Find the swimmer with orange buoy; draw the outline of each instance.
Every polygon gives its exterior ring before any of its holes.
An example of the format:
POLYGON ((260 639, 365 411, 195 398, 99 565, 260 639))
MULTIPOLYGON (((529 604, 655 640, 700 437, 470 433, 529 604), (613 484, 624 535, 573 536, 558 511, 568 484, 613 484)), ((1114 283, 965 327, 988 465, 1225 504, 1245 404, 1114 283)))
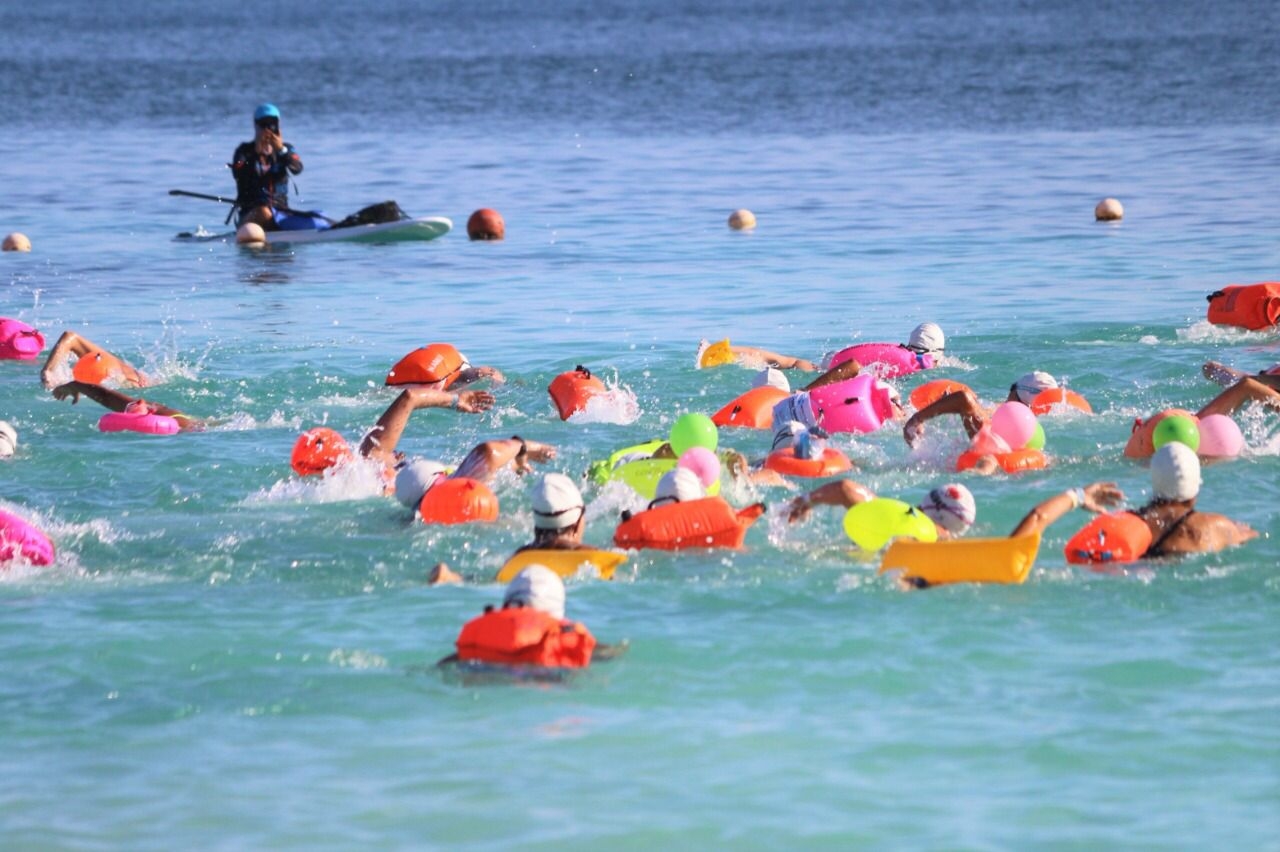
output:
POLYGON ((1243 447, 1243 436, 1230 416, 1247 404, 1256 403, 1275 411, 1280 411, 1280 373, 1274 368, 1261 374, 1251 376, 1214 362, 1208 362, 1202 369, 1207 378, 1229 386, 1194 413, 1180 408, 1166 409, 1146 419, 1135 420, 1123 454, 1129 458, 1148 458, 1159 447, 1158 432, 1174 430, 1195 433, 1196 437, 1182 441, 1205 457, 1234 457, 1243 447), (1208 447, 1199 446, 1203 438, 1211 439, 1208 447))
POLYGON ((738 511, 720 496, 708 497, 697 473, 688 468, 678 467, 663 475, 657 485, 655 497, 644 511, 636 513, 624 512, 614 535, 614 544, 620 548, 676 550, 696 548, 718 548, 741 549, 747 530, 765 513, 764 503, 754 503, 738 511))
MULTIPOLYGON (((976 502, 970 490, 962 484, 950 483, 933 488, 916 507, 932 520, 937 528, 937 538, 941 540, 964 535, 976 520, 976 502)), ((809 516, 814 506, 824 505, 847 509, 877 499, 877 495, 866 486, 848 479, 828 483, 794 499, 787 508, 787 520, 791 523, 800 522, 809 516)))
POLYGON ((610 646, 600 645, 586 627, 565 617, 565 586, 560 576, 546 566, 535 564, 523 568, 507 585, 501 607, 486 606, 483 613, 467 622, 462 628, 455 642, 456 651, 438 662, 438 667, 454 667, 475 673, 534 674, 556 679, 568 671, 587 668, 592 662, 616 657, 627 649, 626 643, 610 646))
POLYGON ((100 385, 112 383, 127 387, 146 387, 149 383, 147 377, 126 361, 72 330, 66 330, 59 338, 41 370, 41 380, 45 387, 51 389, 58 383, 57 376, 72 357, 77 358, 70 373, 76 381, 100 385))

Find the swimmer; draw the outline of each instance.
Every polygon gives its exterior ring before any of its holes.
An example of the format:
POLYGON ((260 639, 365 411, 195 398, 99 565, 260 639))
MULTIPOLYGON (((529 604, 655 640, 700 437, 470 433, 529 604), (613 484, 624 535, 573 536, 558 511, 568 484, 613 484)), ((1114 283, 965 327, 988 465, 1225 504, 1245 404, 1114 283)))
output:
POLYGON ((437 662, 440 667, 469 662, 514 666, 532 666, 550 668, 586 668, 593 660, 614 657, 626 646, 599 647, 594 637, 582 624, 565 618, 565 588, 562 579, 553 571, 543 565, 530 565, 519 572, 506 587, 500 610, 488 605, 484 612, 464 625, 455 643, 456 651, 437 662))
POLYGON ((18 443, 18 436, 15 428, 9 422, 0 420, 0 458, 9 458, 13 456, 16 450, 18 443))
POLYGON ((495 385, 505 384, 505 375, 493 366, 472 366, 467 358, 449 343, 434 343, 414 350, 406 355, 390 369, 385 381, 386 386, 405 386, 443 390, 457 388, 487 379, 495 385))
MULTIPOLYGON (((971 440, 986 425, 994 409, 983 406, 972 392, 966 389, 945 394, 934 402, 912 415, 906 422, 903 429, 904 440, 913 448, 923 435, 925 423, 939 416, 950 414, 959 415, 967 435, 971 440)), ((1058 382, 1049 374, 1039 370, 1022 375, 1011 387, 1005 401, 1014 401, 1029 405, 1041 391, 1059 388, 1058 382)))
MULTIPOLYGON (((748 367, 760 369, 771 368, 782 370, 797 370, 807 372, 816 372, 819 368, 813 362, 796 357, 782 354, 761 348, 748 346, 730 345, 729 350, 735 363, 748 367)), ((695 363, 700 363, 704 352, 712 345, 704 339, 699 342, 695 363)))
POLYGON ((534 549, 545 550, 594 550, 582 541, 585 528, 585 501, 572 479, 562 473, 550 473, 543 476, 532 489, 531 502, 534 519, 534 538, 532 542, 520 548, 516 552, 534 549))
MULTIPOLYGON (((676 468, 664 474, 659 480, 656 486, 654 499, 650 501, 644 512, 667 504, 694 501, 706 497, 706 492, 696 473, 686 468, 676 468)), ((626 522, 637 514, 625 509, 621 514, 622 521, 626 522)))
POLYGON ((1230 414, 1249 402, 1258 402, 1272 408, 1280 408, 1280 363, 1256 375, 1251 375, 1214 361, 1203 364, 1202 371, 1205 377, 1227 388, 1197 412, 1197 416, 1202 417, 1212 414, 1230 414))
POLYGON ((180 431, 202 431, 209 425, 210 421, 193 417, 171 407, 138 397, 131 397, 118 391, 95 384, 77 381, 70 381, 52 389, 52 396, 59 401, 70 398, 73 405, 78 403, 81 395, 85 396, 112 411, 125 412, 132 405, 142 403, 150 413, 170 417, 178 422, 180 431))
MULTIPOLYGON (((950 483, 933 488, 917 507, 934 522, 941 540, 962 536, 969 530, 976 519, 976 502, 970 490, 962 484, 950 483)), ((791 524, 805 520, 815 505, 828 505, 846 509, 874 499, 877 495, 864 485, 847 479, 824 484, 805 495, 795 498, 787 509, 787 519, 791 524)))
POLYGON ((362 440, 359 451, 361 456, 381 462, 389 467, 395 466, 402 458, 395 450, 413 412, 423 408, 450 408, 464 413, 479 414, 490 409, 495 402, 494 396, 486 391, 467 391, 451 392, 428 387, 416 386, 402 391, 383 413, 362 440))
MULTIPOLYGON (((790 447, 797 459, 821 459, 828 446, 829 435, 819 427, 809 427, 798 421, 788 421, 775 430, 770 453, 790 447)), ((795 489, 794 485, 782 473, 764 466, 766 459, 752 465, 743 453, 733 450, 724 450, 722 456, 725 466, 735 480, 759 486, 780 486, 795 489)))
MULTIPOLYGON (((1194 507, 1201 487, 1200 462, 1195 453, 1183 444, 1172 442, 1155 451, 1151 464, 1153 497, 1144 507, 1129 512, 1144 521, 1151 531, 1152 542, 1142 556, 1149 557, 1214 552, 1241 544, 1258 536, 1257 532, 1247 525, 1220 514, 1199 511, 1194 507)), ((1024 518, 1013 532, 1014 536, 1041 531, 1074 508, 1082 507, 1096 513, 1118 504, 1125 496, 1111 483, 1095 483, 1082 489, 1074 489, 1050 498, 1037 506, 1024 518)))
POLYGON ((109 369, 113 379, 128 387, 144 387, 150 384, 146 376, 122 359, 109 353, 106 349, 71 330, 66 330, 60 337, 48 357, 41 371, 41 381, 47 389, 52 389, 56 383, 55 372, 60 371, 73 355, 79 360, 87 356, 110 359, 111 365, 109 369))

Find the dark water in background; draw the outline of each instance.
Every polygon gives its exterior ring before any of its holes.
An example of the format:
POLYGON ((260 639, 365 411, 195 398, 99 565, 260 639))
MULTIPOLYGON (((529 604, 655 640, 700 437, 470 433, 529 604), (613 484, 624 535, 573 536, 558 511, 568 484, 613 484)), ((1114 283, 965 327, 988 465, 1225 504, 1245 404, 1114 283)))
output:
POLYGON ((1272 123, 1280 117, 1280 8, 1272 2, 1100 2, 1096 3, 974 2, 746 2, 346 3, 289 2, 170 4, 129 0, 97 4, 57 0, 24 9, 10 3, 0 35, 0 71, 7 88, 0 119, 7 126, 36 127, 56 122, 217 126, 243 116, 245 102, 270 98, 290 112, 339 126, 406 129, 468 128, 511 133, 570 127, 631 133, 777 133, 1064 130, 1272 123))
MULTIPOLYGON (((58 3, 0 8, 2 231, 24 229, 37 251, 0 261, 0 311, 56 333, 74 327, 140 363, 163 382, 149 394, 225 424, 168 441, 97 433, 95 408, 53 403, 28 365, 0 364, 0 415, 19 427, 21 451, 0 469, 3 505, 37 519, 60 547, 57 566, 0 577, 0 846, 31 848, 574 846, 1270 847, 1280 831, 1280 742, 1274 730, 1280 684, 1280 440, 1274 416, 1245 414, 1246 458, 1206 469, 1203 502, 1271 534, 1242 549, 1107 577, 1067 567, 1061 546, 1083 520, 1072 515, 1050 530, 1028 584, 904 593, 845 552, 838 512, 789 528, 775 514, 790 492, 733 493, 774 506, 740 553, 636 554, 615 583, 572 583, 568 609, 604 640, 631 639, 629 656, 562 689, 467 688, 421 672, 499 589, 485 581, 529 531, 526 483, 500 477, 501 522, 445 530, 410 524, 370 475, 301 482, 286 467, 298 431, 325 422, 355 440, 390 400, 380 379, 407 349, 441 337, 509 374, 495 413, 474 419, 423 411, 406 432, 404 449, 452 461, 479 439, 516 432, 561 446, 557 468, 573 474, 622 445, 664 432, 680 410, 714 411, 749 383, 746 369, 691 370, 697 338, 724 336, 813 357, 856 340, 895 340, 922 319, 945 326, 950 360, 940 372, 994 399, 1025 369, 1047 369, 1090 398, 1099 415, 1045 419, 1054 466, 1019 478, 972 478, 982 535, 1005 534, 1034 500, 1087 481, 1113 478, 1139 503, 1149 491, 1149 472, 1119 458, 1132 418, 1213 395, 1196 370, 1207 357, 1255 370, 1280 359, 1278 337, 1207 327, 1202 295, 1226 282, 1275 278, 1280 267, 1277 12, 1273 4, 405 4, 58 3), (507 241, 472 245, 458 232, 425 246, 315 246, 264 253, 171 241, 174 231, 221 223, 219 206, 164 196, 170 186, 226 191, 225 161, 257 102, 270 99, 303 153, 305 199, 338 213, 392 195, 416 213, 464 218, 484 204, 504 211, 507 241), (545 398, 549 378, 581 361, 634 390, 640 413, 634 423, 560 423, 545 398), (476 583, 461 589, 426 589, 423 574, 444 558, 476 583), (1095 225, 1091 206, 1104 194, 1126 201, 1123 224, 1095 225), (723 220, 738 205, 761 216, 755 233, 729 233, 723 220)), ((911 453, 893 430, 838 441, 877 492, 913 500, 946 477, 960 439, 950 423, 911 453)), ((606 545, 627 492, 589 489, 588 541, 606 545)), ((763 456, 768 436, 725 431, 724 444, 763 456)))

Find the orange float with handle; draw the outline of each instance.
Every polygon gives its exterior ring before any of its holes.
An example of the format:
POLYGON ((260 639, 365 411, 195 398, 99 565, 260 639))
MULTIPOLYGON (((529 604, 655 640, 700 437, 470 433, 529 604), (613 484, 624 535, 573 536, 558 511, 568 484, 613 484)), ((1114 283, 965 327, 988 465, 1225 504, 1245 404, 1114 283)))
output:
POLYGON ((1078 393, 1062 388, 1050 388, 1042 391, 1033 398, 1029 406, 1034 414, 1038 416, 1051 412, 1055 406, 1066 405, 1092 415, 1093 409, 1086 399, 1078 393))
POLYGON ((1117 512, 1099 515, 1072 537, 1065 546, 1065 555, 1068 562, 1074 564, 1099 564, 1132 562, 1142 557, 1151 545, 1153 537, 1149 526, 1143 519, 1130 512, 1117 512))
POLYGON ((1161 421, 1170 416, 1179 415, 1187 417, 1198 425, 1199 421, 1197 416, 1192 412, 1182 409, 1173 408, 1160 412, 1145 420, 1135 419, 1130 436, 1124 450, 1124 456, 1130 458, 1150 458, 1155 452, 1153 440, 1155 429, 1161 421))
POLYGON ((1026 471, 1044 469, 1047 465, 1047 458, 1043 451, 1029 448, 1000 453, 982 453, 970 450, 961 454, 956 463, 956 471, 961 472, 972 469, 983 455, 992 455, 1001 469, 1005 472, 1010 474, 1026 471))
POLYGON ((771 429, 773 425, 773 406, 791 394, 778 388, 770 386, 760 386, 745 392, 723 407, 712 416, 712 422, 719 427, 735 427, 755 429, 771 429))
POLYGON ((636 514, 623 520, 615 530, 614 543, 619 547, 631 549, 649 548, 667 550, 677 550, 693 548, 741 548, 748 528, 765 512, 765 505, 759 502, 737 511, 721 497, 707 497, 696 500, 665 504, 636 514))
POLYGON ((764 467, 784 475, 811 478, 834 476, 852 469, 853 465, 849 458, 840 450, 829 447, 825 448, 821 457, 816 459, 804 459, 796 457, 794 449, 789 447, 772 453, 766 459, 764 467))
POLYGON ((1210 323, 1240 327, 1251 330, 1261 330, 1273 327, 1280 321, 1280 282, 1265 282, 1249 285, 1230 285, 1207 296, 1208 305, 1207 318, 1210 323))
POLYGON ((944 396, 959 392, 972 392, 971 388, 961 382, 944 379, 938 379, 927 382, 916 388, 909 394, 909 402, 918 410, 925 408, 944 396))
POLYGON ((558 619, 542 611, 526 607, 507 607, 500 609, 488 607, 483 614, 464 625, 455 643, 459 660, 466 662, 480 662, 514 666, 534 666, 552 668, 583 668, 589 665, 597 641, 581 623, 558 619))
POLYGON ((440 389, 447 389, 467 366, 467 362, 454 346, 446 343, 433 343, 409 353, 394 365, 386 377, 385 385, 394 386, 413 384, 432 384, 439 385, 440 389))
POLYGON ((293 470, 301 476, 320 475, 327 469, 351 458, 351 450, 344 438, 335 430, 325 427, 316 427, 305 432, 298 438, 292 450, 290 463, 293 470))
POLYGON ((437 482, 428 489, 419 504, 418 513, 424 523, 448 525, 475 522, 494 522, 499 516, 499 503, 497 497, 485 483, 466 477, 452 477, 437 482))
POLYGON ((574 370, 560 374, 553 379, 549 386, 548 391, 561 420, 568 420, 570 416, 585 409, 590 399, 607 391, 606 387, 600 379, 594 376, 583 365, 577 365, 574 370))

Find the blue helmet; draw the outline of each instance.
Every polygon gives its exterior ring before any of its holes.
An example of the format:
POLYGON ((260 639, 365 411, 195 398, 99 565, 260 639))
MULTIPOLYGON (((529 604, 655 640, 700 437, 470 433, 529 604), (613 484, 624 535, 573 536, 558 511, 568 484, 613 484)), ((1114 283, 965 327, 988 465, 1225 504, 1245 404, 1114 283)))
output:
POLYGON ((254 110, 254 122, 267 118, 273 118, 278 121, 280 117, 280 113, 278 109, 274 104, 269 103, 265 103, 260 105, 254 110))

